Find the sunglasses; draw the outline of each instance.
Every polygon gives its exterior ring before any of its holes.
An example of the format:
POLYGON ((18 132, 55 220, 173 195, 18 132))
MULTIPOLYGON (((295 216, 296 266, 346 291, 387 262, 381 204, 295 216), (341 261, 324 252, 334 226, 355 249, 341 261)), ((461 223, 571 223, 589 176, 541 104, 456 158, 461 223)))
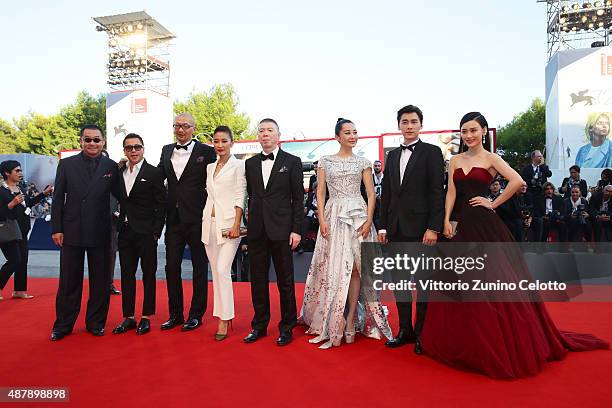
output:
POLYGON ((84 143, 92 143, 92 142, 96 144, 100 143, 104 140, 103 139, 97 138, 84 138, 82 139, 84 143))
POLYGON ((136 144, 138 145, 127 145, 123 148, 125 152, 137 151, 136 152, 143 150, 143 145, 136 144))

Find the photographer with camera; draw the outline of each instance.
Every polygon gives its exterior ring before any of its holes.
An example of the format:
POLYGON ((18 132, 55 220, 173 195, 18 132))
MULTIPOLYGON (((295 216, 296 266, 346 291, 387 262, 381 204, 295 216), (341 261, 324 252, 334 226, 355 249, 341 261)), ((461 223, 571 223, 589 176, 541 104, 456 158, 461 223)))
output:
POLYGON ((542 234, 542 230, 543 222, 542 218, 535 215, 534 206, 534 200, 532 194, 528 192, 526 182, 516 194, 516 198, 522 221, 522 241, 535 242, 540 242, 542 234))
POLYGON ((559 190, 560 194, 563 194, 563 199, 569 199, 571 195, 571 189, 574 187, 579 187, 581 196, 585 198, 587 197, 588 190, 586 181, 580 178, 580 166, 574 165, 569 168, 570 176, 563 179, 562 185, 559 190))
POLYGON ((552 173, 546 164, 544 164, 544 158, 542 154, 539 150, 535 150, 531 154, 532 163, 523 168, 520 174, 523 179, 527 184, 528 191, 532 194, 534 198, 541 197, 543 190, 543 185, 547 182, 547 178, 552 176, 552 173))
POLYGON ((581 196, 581 191, 580 187, 576 185, 570 189, 570 198, 565 199, 565 205, 568 211, 566 215, 566 219, 568 231, 568 242, 582 242, 583 238, 586 242, 590 242, 592 239, 591 210, 586 199, 581 196))
POLYGON ((596 242, 612 242, 612 203, 610 199, 612 198, 612 184, 607 184, 603 189, 602 193, 592 198, 590 204, 591 211, 594 216, 594 234, 596 242))
POLYGON ((543 191, 543 195, 535 199, 536 204, 534 208, 536 217, 542 218, 542 234, 540 240, 545 243, 549 238, 550 232, 555 231, 557 234, 557 241, 562 242, 567 242, 566 214, 567 213, 564 201, 559 195, 555 194, 555 188, 552 183, 547 182, 542 185, 543 191))

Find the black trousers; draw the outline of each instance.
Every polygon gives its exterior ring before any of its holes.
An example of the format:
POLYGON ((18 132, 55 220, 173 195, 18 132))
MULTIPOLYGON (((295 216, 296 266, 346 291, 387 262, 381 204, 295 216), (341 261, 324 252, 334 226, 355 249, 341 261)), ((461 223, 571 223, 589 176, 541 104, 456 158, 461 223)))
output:
MULTIPOLYGON (((427 307, 427 294, 417 282, 416 320, 413 327, 412 318, 412 296, 410 291, 396 291, 395 294, 398 313, 399 327, 410 335, 420 336, 424 324, 427 307)), ((389 242, 421 242, 423 237, 408 237, 399 232, 393 235, 388 235, 389 242)), ((393 282, 398 283, 404 280, 410 280, 410 275, 408 271, 392 269, 391 274, 393 282)), ((395 256, 395 254, 388 254, 391 256, 395 256)))
POLYGON ((134 316, 135 312, 136 288, 136 273, 140 259, 144 291, 142 315, 147 316, 155 315, 156 292, 157 250, 157 241, 152 234, 141 234, 137 233, 126 223, 119 233, 118 240, 119 256, 121 268, 122 309, 124 318, 134 316))
POLYGON ((270 240, 264 230, 260 237, 249 237, 249 256, 252 300, 255 314, 251 324, 253 329, 266 330, 270 320, 269 274, 270 260, 272 259, 277 277, 277 286, 280 294, 281 318, 279 328, 281 332, 291 331, 297 322, 297 315, 294 280, 293 257, 288 238, 284 240, 270 240))
POLYGON ((60 275, 58 292, 56 298, 56 320, 53 327, 55 331, 65 334, 71 333, 80 311, 83 285, 85 252, 87 256, 89 274, 89 299, 87 303, 86 320, 86 327, 91 330, 104 328, 108 314, 110 298, 109 276, 109 241, 105 245, 96 247, 87 247, 64 245, 60 252, 60 275))
POLYGON ((183 317, 183 291, 181 273, 181 267, 183 254, 186 244, 190 246, 193 270, 193 294, 188 318, 201 319, 206 309, 208 289, 208 262, 201 236, 201 222, 188 224, 175 219, 167 223, 165 236, 166 252, 166 275, 170 317, 183 317))
POLYGON ((567 232, 568 242, 581 242, 584 236, 585 242, 591 242, 593 239, 592 234, 593 232, 590 218, 586 220, 585 224, 580 224, 580 219, 570 219, 567 225, 567 232))
POLYGON ((6 259, 6 261, 0 269, 0 289, 4 289, 10 278, 14 273, 14 291, 23 291, 27 290, 27 263, 28 251, 27 240, 19 240, 0 244, 0 249, 6 259))

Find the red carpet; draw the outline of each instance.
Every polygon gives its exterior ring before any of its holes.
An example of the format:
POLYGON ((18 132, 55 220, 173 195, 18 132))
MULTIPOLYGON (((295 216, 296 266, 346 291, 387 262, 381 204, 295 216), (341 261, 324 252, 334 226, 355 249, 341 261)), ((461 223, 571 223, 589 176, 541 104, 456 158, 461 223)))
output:
MULTIPOLYGON (((331 350, 319 350, 309 343, 302 327, 295 328, 294 343, 281 349, 273 343, 278 332, 272 324, 268 337, 250 345, 242 344, 242 338, 248 333, 252 314, 249 283, 235 284, 237 318, 230 337, 221 343, 213 341, 217 323, 211 317, 212 302, 210 298, 204 327, 190 333, 181 333, 179 329, 161 333, 159 326, 168 315, 164 281, 158 281, 158 314, 152 321, 154 331, 144 336, 136 336, 134 331, 119 336, 111 334, 112 328, 121 321, 121 297, 113 297, 105 336, 97 339, 84 331, 85 294, 81 314, 74 333, 56 344, 48 340, 53 319, 57 279, 30 279, 29 291, 37 297, 32 300, 0 300, 0 325, 1 329, 0 386, 66 386, 70 388, 70 405, 88 407, 187 406, 210 407, 326 407, 391 406, 398 407, 445 406, 501 406, 612 407, 612 351, 571 353, 565 361, 550 363, 538 377, 512 381, 497 381, 475 374, 457 371, 425 357, 414 355, 411 348, 386 349, 381 342, 358 337, 356 343, 331 350)), ((612 303, 557 303, 549 305, 549 310, 560 329, 590 332, 608 340, 612 340, 612 303)), ((273 322, 278 320, 278 297, 276 288, 272 285, 273 322)), ((299 285, 296 290, 300 304, 304 285, 299 285)), ((190 282, 185 282, 186 299, 190 299, 190 282)), ((394 326, 396 318, 394 306, 390 305, 394 326)), ((11 281, 4 293, 10 295, 11 281)), ((36 407, 56 405, 38 403, 36 407)), ((35 406, 23 403, 15 406, 35 406)))

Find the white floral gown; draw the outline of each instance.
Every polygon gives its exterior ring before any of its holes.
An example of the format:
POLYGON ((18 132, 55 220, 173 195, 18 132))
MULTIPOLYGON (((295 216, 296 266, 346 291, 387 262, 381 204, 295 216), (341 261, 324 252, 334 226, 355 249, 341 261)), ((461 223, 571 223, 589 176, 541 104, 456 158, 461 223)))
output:
MULTIPOLYGON (((345 312, 348 312, 347 299, 353 264, 361 274, 361 242, 376 242, 376 231, 373 225, 368 236, 365 240, 357 233, 357 229, 367 220, 367 205, 362 196, 360 189, 363 170, 371 166, 367 159, 355 155, 345 158, 332 155, 322 157, 319 161, 319 165, 324 171, 330 198, 325 204, 325 219, 329 227, 329 237, 324 239, 319 231, 306 283, 300 318, 300 322, 308 326, 306 333, 321 336, 338 346, 342 338, 345 324, 345 312)), ((368 337, 379 339, 383 336, 392 339, 392 333, 377 294, 372 287, 371 279, 367 279, 362 275, 361 291, 355 319, 356 325, 355 329, 368 337)), ((351 327, 345 329, 352 332, 351 327)))

